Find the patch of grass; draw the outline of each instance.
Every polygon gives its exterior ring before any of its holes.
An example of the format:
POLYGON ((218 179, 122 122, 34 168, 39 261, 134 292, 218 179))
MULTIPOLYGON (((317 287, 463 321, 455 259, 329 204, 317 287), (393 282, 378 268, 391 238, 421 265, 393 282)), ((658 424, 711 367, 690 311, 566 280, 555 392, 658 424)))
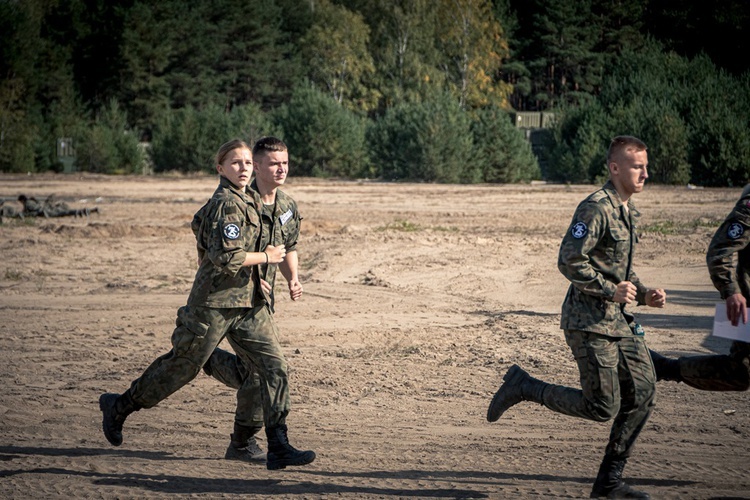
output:
POLYGON ((715 229, 721 224, 722 220, 705 218, 701 217, 690 221, 676 221, 670 220, 660 221, 640 226, 640 230, 645 233, 653 233, 665 235, 671 235, 688 233, 693 232, 698 229, 707 228, 715 229))
POLYGON ((390 223, 385 226, 378 227, 377 230, 382 231, 392 230, 406 232, 414 232, 419 231, 423 228, 417 224, 404 220, 397 220, 391 223, 390 223))
POLYGON ((23 278, 23 272, 19 270, 15 269, 6 269, 4 276, 5 280, 16 281, 21 281, 23 278))

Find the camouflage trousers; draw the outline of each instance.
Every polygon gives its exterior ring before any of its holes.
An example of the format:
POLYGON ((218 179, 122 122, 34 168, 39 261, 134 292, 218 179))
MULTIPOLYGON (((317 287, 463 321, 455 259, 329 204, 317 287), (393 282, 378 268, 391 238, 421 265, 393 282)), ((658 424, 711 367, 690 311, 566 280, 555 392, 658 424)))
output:
POLYGON ((229 387, 237 390, 237 405, 238 411, 235 417, 235 422, 240 426, 259 430, 264 425, 262 405, 261 379, 254 366, 246 366, 235 354, 216 347, 203 368, 207 374, 229 387), (246 409, 243 413, 238 412, 240 408, 246 409))
POLYGON ((543 405, 557 412, 590 420, 602 422, 614 419, 605 455, 615 459, 629 458, 633 447, 655 404, 655 388, 656 378, 649 351, 644 340, 637 337, 614 338, 594 333, 575 330, 565 330, 566 340, 576 360, 580 372, 581 390, 552 384, 543 392, 543 405))
POLYGON ((681 376, 685 384, 698 389, 712 391, 747 391, 750 387, 750 344, 742 341, 734 341, 731 346, 729 355, 715 355, 683 356, 678 359, 681 376))
MULTIPOLYGON (((261 406, 266 427, 274 427, 284 424, 289 410, 289 396, 287 366, 278 338, 278 330, 268 307, 265 305, 253 308, 228 308, 222 309, 188 306, 179 309, 175 329, 172 335, 172 351, 157 358, 131 386, 128 390, 134 402, 144 408, 153 407, 195 378, 223 338, 227 339, 244 366, 252 366, 257 374, 261 406)), ((253 422, 259 406, 238 397, 235 420, 242 424, 253 422)))

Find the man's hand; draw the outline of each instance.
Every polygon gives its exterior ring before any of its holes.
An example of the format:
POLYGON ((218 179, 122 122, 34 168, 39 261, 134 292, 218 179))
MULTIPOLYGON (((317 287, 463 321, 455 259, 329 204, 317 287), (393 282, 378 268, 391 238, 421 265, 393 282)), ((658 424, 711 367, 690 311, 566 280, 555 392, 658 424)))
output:
POLYGON ((268 245, 265 250, 268 257, 268 263, 277 264, 282 262, 286 254, 286 250, 284 245, 275 246, 268 245))
POLYGON ((624 281, 617 284, 615 293, 612 299, 613 302, 620 303, 631 304, 636 297, 637 287, 628 281, 624 281))
POLYGON ((728 297, 726 300, 727 317, 733 326, 737 326, 741 317, 743 325, 747 323, 748 317, 746 300, 742 294, 738 293, 728 297))
POLYGON ((288 286, 291 300, 295 301, 300 298, 303 292, 303 288, 300 282, 296 279, 288 282, 288 286))
POLYGON ((666 292, 662 289, 651 289, 646 292, 645 297, 645 302, 647 306, 652 307, 659 308, 663 308, 666 302, 666 292))
POLYGON ((270 284, 265 280, 261 278, 260 280, 260 284, 262 291, 269 295, 272 293, 272 288, 270 284))

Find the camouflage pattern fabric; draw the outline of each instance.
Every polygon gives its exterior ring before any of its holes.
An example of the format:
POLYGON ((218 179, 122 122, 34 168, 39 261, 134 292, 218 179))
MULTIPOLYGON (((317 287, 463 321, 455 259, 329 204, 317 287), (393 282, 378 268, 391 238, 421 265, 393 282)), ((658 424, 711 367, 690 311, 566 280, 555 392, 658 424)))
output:
MULTIPOLYGON (((739 292, 750 302, 750 190, 746 187, 733 209, 714 234, 707 251, 706 260, 712 282, 723 300, 739 292), (734 254, 738 255, 736 266, 734 262, 734 254)), ((742 341, 733 341, 729 355, 684 356, 679 358, 680 374, 686 384, 698 389, 716 391, 744 391, 750 389, 750 344, 742 341)))
POLYGON ((32 217, 39 216, 44 216, 44 208, 43 204, 36 200, 36 199, 32 197, 21 200, 23 205, 23 215, 32 217))
POLYGON ((581 382, 581 389, 555 385, 547 387, 543 394, 543 405, 557 412, 589 420, 603 422, 615 417, 605 455, 618 459, 629 457, 635 442, 655 404, 655 387, 656 377, 648 349, 643 339, 638 337, 615 338, 590 332, 566 329, 565 336, 578 365, 581 382))
POLYGON ((207 374, 229 387, 237 390, 237 412, 235 416, 235 422, 243 427, 260 429, 263 425, 263 418, 261 384, 261 379, 253 365, 245 366, 237 355, 217 347, 213 352, 204 367, 207 374))
MULTIPOLYGON (((221 349, 217 348, 206 364, 206 370, 208 374, 228 386, 238 390, 237 396, 238 408, 256 408, 250 415, 236 415, 236 423, 246 426, 252 426, 262 422, 260 377, 253 366, 245 366, 237 356, 221 349)), ((250 187, 250 191, 254 196, 255 206, 260 208, 259 215, 261 222, 261 234, 258 248, 262 250, 269 244, 275 246, 284 244, 287 252, 296 251, 302 217, 294 200, 280 190, 276 190, 276 203, 272 206, 263 206, 257 184, 254 180, 250 187)), ((264 264, 258 266, 260 276, 270 284, 272 291, 270 296, 263 295, 263 300, 268 303, 273 313, 273 291, 278 264, 264 264)))
MULTIPOLYGON (((260 212, 262 227, 261 246, 270 245, 277 246, 283 244, 287 253, 296 251, 302 218, 299 212, 296 202, 289 196, 277 188, 275 205, 271 207, 263 206, 260 212)), ((274 304, 273 292, 278 264, 263 264, 259 266, 261 277, 271 285, 272 292, 270 298, 272 312, 274 304)), ((259 201, 260 194, 255 179, 250 186, 259 201)))
POLYGON ((43 212, 46 217, 53 217, 76 216, 80 213, 76 209, 71 209, 69 205, 62 201, 57 201, 55 195, 50 195, 45 201, 43 207, 43 212))
POLYGON ((617 284, 628 280, 637 287, 636 299, 639 304, 644 304, 647 289, 640 281, 633 270, 633 256, 637 238, 636 231, 639 214, 630 200, 626 210, 611 180, 579 204, 559 249, 558 268, 571 283, 562 307, 561 326, 579 368, 581 383, 581 390, 560 386, 547 387, 543 395, 543 405, 560 413, 596 421, 606 421, 615 417, 606 451, 608 457, 616 459, 627 458, 654 405, 656 376, 649 352, 643 337, 633 330, 633 316, 626 311, 623 304, 612 302, 617 284))
POLYGON ((200 263, 187 304, 193 305, 220 308, 251 307, 255 305, 255 291, 259 282, 255 267, 241 267, 247 253, 257 251, 257 243, 260 233, 260 222, 253 199, 244 192, 237 189, 225 178, 221 177, 220 184, 210 200, 196 214, 191 225, 195 234, 200 263))
MULTIPOLYGON (((225 336, 244 365, 256 367, 260 381, 259 385, 265 426, 272 427, 284 424, 289 410, 289 400, 287 366, 278 338, 278 333, 268 306, 263 305, 255 308, 224 308, 220 309, 197 306, 185 306, 179 309, 176 326, 172 336, 172 351, 157 358, 131 386, 128 390, 133 401, 144 408, 153 407, 195 378, 220 342, 225 336)), ((235 421, 249 426, 255 423, 256 407, 244 404, 239 398, 235 421)))
POLYGON ((4 201, 0 199, 0 220, 3 218, 23 218, 22 214, 14 207, 9 205, 6 205, 4 201))
POLYGON ((248 252, 256 251, 260 234, 260 220, 256 211, 255 200, 236 188, 222 176, 219 186, 210 200, 197 212, 192 224, 201 261, 187 305, 179 309, 175 330, 172 334, 172 351, 156 359, 138 379, 132 383, 129 392, 134 403, 146 408, 152 407, 195 378, 223 338, 227 338, 243 365, 255 368, 258 378, 247 377, 246 381, 260 394, 260 403, 251 404, 239 398, 235 417, 239 424, 255 423, 258 407, 263 409, 265 425, 273 427, 283 424, 289 409, 287 366, 278 338, 278 332, 267 303, 253 304, 254 292, 259 282, 258 273, 242 265, 248 252))
POLYGON ((640 304, 644 303, 647 288, 641 283, 632 266, 634 249, 637 238, 636 228, 640 214, 629 200, 627 212, 612 183, 608 182, 599 190, 593 193, 579 204, 559 249, 558 269, 571 283, 562 307, 561 328, 587 331, 615 337, 625 337, 633 335, 630 327, 634 317, 626 311, 624 305, 612 301, 618 282, 631 281, 637 288, 636 300, 640 304))

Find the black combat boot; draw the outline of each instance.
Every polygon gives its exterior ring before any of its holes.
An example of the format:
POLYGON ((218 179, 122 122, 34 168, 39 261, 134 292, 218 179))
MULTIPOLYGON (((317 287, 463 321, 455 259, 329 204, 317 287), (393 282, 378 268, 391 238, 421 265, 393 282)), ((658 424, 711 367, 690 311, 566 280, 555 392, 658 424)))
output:
POLYGON ((653 350, 649 350, 656 373, 657 381, 662 380, 680 382, 684 381, 680 371, 680 366, 679 359, 671 358, 666 357, 653 350))
POLYGON ((601 465, 591 493, 590 498, 603 498, 618 499, 622 498, 651 499, 647 493, 633 489, 622 480, 622 475, 627 459, 614 459, 609 457, 605 457, 601 465))
POLYGON ((548 384, 532 377, 517 365, 513 365, 508 371, 503 378, 504 382, 495 394, 489 406, 487 413, 487 421, 494 422, 498 420, 504 412, 514 405, 522 401, 530 401, 543 404, 543 393, 548 384))
POLYGON ((254 463, 262 463, 266 461, 266 453, 261 449, 256 440, 255 435, 260 431, 261 427, 247 427, 234 423, 234 432, 231 436, 231 441, 225 454, 225 459, 236 460, 254 463))
POLYGON ((268 441, 268 449, 266 463, 268 470, 284 469, 286 466, 305 465, 313 462, 316 456, 313 451, 301 451, 296 449, 289 444, 287 436, 287 426, 282 424, 271 428, 266 428, 266 433, 268 441))
POLYGON ((142 408, 134 402, 128 391, 121 395, 110 393, 102 394, 99 399, 99 403, 100 409, 103 413, 103 431, 107 440, 114 446, 119 446, 123 442, 122 432, 122 428, 127 416, 133 412, 142 408))

